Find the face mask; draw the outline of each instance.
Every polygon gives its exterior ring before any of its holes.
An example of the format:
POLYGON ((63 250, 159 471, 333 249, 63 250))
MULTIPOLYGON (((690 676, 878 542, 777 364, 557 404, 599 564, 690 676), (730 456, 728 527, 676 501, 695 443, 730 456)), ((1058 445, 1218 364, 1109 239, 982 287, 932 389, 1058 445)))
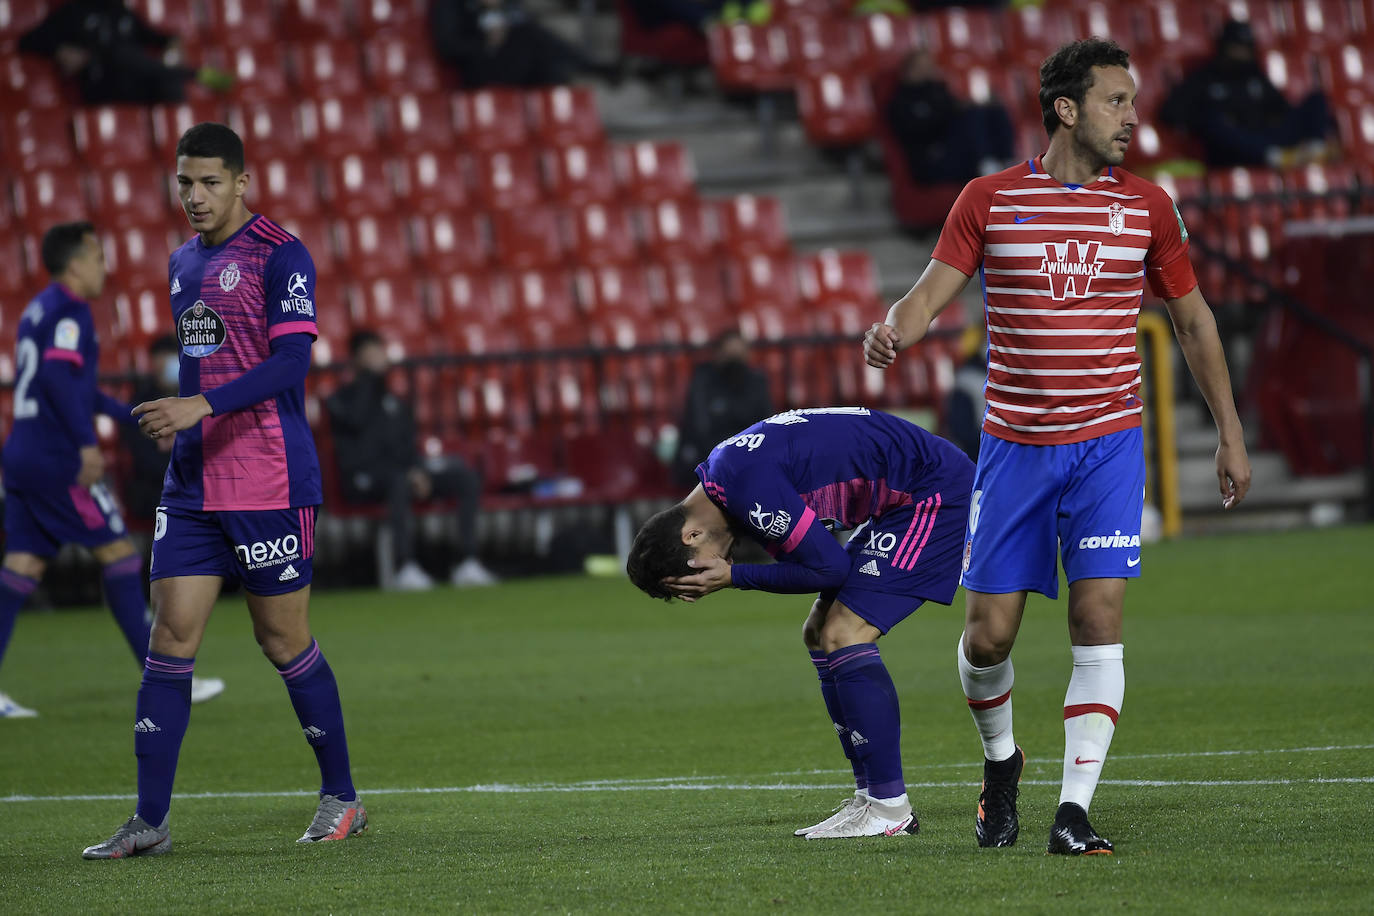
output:
POLYGON ((160 380, 165 384, 169 386, 174 386, 178 384, 179 380, 179 364, 177 360, 168 360, 163 365, 160 375, 160 380))

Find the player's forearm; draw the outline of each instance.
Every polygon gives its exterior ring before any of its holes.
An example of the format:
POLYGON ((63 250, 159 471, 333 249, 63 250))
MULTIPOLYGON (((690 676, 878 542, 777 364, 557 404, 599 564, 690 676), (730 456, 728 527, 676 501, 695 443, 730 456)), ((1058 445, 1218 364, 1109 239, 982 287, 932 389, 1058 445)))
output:
POLYGON ((1243 430, 1235 404, 1228 367, 1214 318, 1209 310, 1204 310, 1187 323, 1176 327, 1177 339, 1191 373, 1213 417, 1222 444, 1242 444, 1243 430))
POLYGON ((130 414, 132 406, 117 399, 103 391, 97 390, 96 395, 96 412, 108 416, 117 421, 130 426, 137 426, 137 421, 130 414))
POLYGON ((927 333, 936 313, 930 298, 918 285, 891 306, 884 322, 898 330, 899 337, 895 346, 899 351, 913 345, 923 339, 927 333))
POLYGON ((308 373, 310 362, 310 337, 303 334, 292 334, 281 338, 271 355, 261 363, 230 382, 202 393, 215 417, 270 400, 302 383, 308 373))
POLYGON ((746 590, 758 590, 781 594, 807 593, 840 587, 846 579, 847 566, 816 569, 795 563, 781 562, 772 565, 749 564, 735 564, 731 570, 733 586, 746 590))

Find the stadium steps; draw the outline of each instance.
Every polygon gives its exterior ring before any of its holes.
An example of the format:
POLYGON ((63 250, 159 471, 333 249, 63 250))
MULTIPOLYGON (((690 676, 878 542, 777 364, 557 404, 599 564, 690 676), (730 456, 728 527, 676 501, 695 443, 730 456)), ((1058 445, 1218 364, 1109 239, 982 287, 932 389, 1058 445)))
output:
POLYGON ((1363 489, 1362 473, 1358 470, 1331 476, 1294 476, 1282 453, 1258 448, 1254 423, 1247 427, 1247 440, 1252 469, 1252 486, 1243 505, 1237 512, 1221 509, 1214 468, 1216 433, 1206 409, 1183 403, 1176 411, 1181 509, 1185 534, 1197 534, 1255 530, 1272 530, 1330 524, 1358 516, 1363 489))

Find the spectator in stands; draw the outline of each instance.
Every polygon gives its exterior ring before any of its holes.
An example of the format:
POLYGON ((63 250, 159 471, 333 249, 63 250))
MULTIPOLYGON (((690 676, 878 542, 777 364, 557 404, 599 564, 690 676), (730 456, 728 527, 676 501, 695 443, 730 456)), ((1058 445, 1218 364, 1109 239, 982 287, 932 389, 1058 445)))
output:
POLYGON ((620 77, 619 66, 597 62, 534 19, 518 0, 435 0, 431 8, 431 28, 436 51, 441 58, 458 69, 465 88, 476 89, 493 86, 536 87, 566 84, 577 73, 592 73, 616 82, 620 77))
POLYGON ((716 352, 714 358, 695 367, 689 383, 681 422, 674 475, 686 487, 696 480, 695 468, 718 443, 774 413, 768 378, 763 372, 749 366, 749 345, 738 330, 731 329, 722 333, 715 342, 716 352))
MULTIPOLYGON (((121 426, 121 435, 125 446, 132 458, 131 471, 124 490, 125 507, 130 517, 147 521, 152 520, 161 499, 165 475, 175 437, 151 438, 143 434, 136 425, 121 426)), ((179 365, 180 349, 176 336, 166 335, 153 340, 149 347, 150 372, 139 380, 130 403, 137 404, 179 395, 179 365)))
POLYGON ((1206 164, 1216 167, 1251 166, 1289 167, 1326 158, 1329 152, 1326 139, 1333 124, 1325 97, 1317 90, 1293 106, 1270 80, 1259 63, 1252 27, 1244 21, 1228 20, 1219 32, 1215 55, 1195 68, 1170 92, 1160 111, 1161 121, 1195 136, 1203 145, 1206 164))
POLYGON ((726 0, 628 0, 628 4, 638 22, 645 28, 653 29, 675 24, 685 25, 703 31, 709 24, 720 16, 722 8, 726 6, 726 0))
POLYGON ((886 115, 891 131, 904 150, 912 179, 919 184, 963 183, 977 176, 1001 169, 1013 157, 1014 135, 1011 120, 1005 108, 994 101, 983 104, 972 104, 956 98, 945 81, 932 55, 925 50, 915 50, 904 60, 898 85, 887 105, 886 115))
POLYGON ((972 460, 977 461, 980 448, 981 431, 986 408, 985 387, 987 371, 987 344, 985 327, 971 327, 966 329, 962 343, 964 358, 954 374, 954 380, 945 401, 944 420, 944 436, 956 445, 972 460))
POLYGON ((232 87, 233 76, 214 67, 191 68, 175 62, 180 55, 176 37, 156 30, 123 4, 123 0, 68 0, 52 10, 39 24, 20 38, 19 50, 52 58, 64 76, 76 79, 84 102, 94 104, 127 102, 152 104, 184 101, 186 83, 193 80, 218 92, 232 87), (161 59, 150 54, 149 48, 162 52, 161 59))
POLYGON ((417 426, 411 405, 389 391, 385 377, 391 365, 382 338, 372 330, 360 329, 350 337, 350 352, 354 373, 352 380, 335 392, 326 402, 343 500, 354 505, 386 505, 394 547, 394 559, 397 570, 392 586, 400 590, 421 590, 433 587, 433 580, 415 559, 415 532, 414 503, 457 497, 460 562, 451 570, 450 583, 456 586, 493 584, 496 579, 475 556, 477 511, 482 482, 479 474, 455 457, 422 460, 416 445, 417 426))

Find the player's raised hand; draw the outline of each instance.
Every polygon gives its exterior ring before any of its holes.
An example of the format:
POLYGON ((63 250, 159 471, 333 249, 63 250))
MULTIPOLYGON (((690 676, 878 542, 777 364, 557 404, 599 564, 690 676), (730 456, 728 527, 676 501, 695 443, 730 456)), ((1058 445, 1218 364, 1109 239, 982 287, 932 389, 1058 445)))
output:
POLYGON ((896 328, 883 322, 875 322, 865 334, 864 341, 864 354, 867 364, 876 368, 886 368, 894 362, 897 354, 896 348, 900 340, 900 335, 896 328))
POLYGON ((138 418, 139 429, 150 438, 158 439, 192 427, 202 419, 212 414, 212 408, 202 394, 187 398, 171 397, 140 403, 132 409, 131 414, 138 418))
POLYGON ((82 487, 88 487, 102 479, 105 472, 105 461, 98 445, 91 445, 80 448, 81 465, 77 477, 77 484, 82 487))
POLYGON ((731 564, 727 559, 720 557, 690 559, 687 564, 697 570, 694 575, 681 577, 670 577, 663 579, 663 583, 674 596, 690 603, 712 592, 732 586, 731 564))
POLYGON ((1218 449, 1216 455, 1216 470, 1224 509, 1234 508, 1242 502, 1248 491, 1251 481, 1251 468, 1246 448, 1243 444, 1231 445, 1222 444, 1218 449))

